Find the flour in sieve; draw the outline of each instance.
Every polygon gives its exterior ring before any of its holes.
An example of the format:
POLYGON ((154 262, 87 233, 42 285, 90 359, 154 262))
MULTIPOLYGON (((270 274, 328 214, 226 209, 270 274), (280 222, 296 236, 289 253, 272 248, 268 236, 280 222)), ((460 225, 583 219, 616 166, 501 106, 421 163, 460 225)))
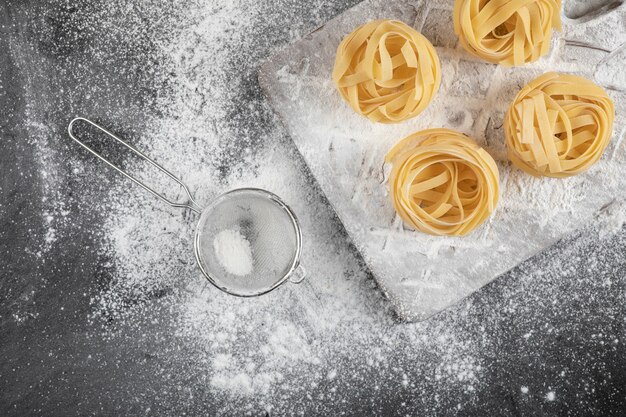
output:
POLYGON ((213 246, 217 260, 228 273, 239 276, 244 276, 250 274, 253 269, 253 258, 250 243, 244 235, 240 231, 233 229, 227 229, 218 233, 215 237, 213 242, 213 246))

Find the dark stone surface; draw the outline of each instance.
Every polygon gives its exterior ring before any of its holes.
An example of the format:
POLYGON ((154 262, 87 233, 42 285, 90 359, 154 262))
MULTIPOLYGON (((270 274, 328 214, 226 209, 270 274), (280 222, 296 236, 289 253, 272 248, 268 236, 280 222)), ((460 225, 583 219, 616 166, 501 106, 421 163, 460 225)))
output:
MULTIPOLYGON (((167 358, 150 352, 159 352, 165 334, 175 332, 166 310, 152 313, 162 319, 158 326, 147 320, 131 328, 122 342, 99 336, 84 318, 94 311, 90 299, 112 280, 106 253, 97 249, 102 245, 101 212, 88 209, 119 179, 96 168, 82 177, 99 179, 88 185, 72 175, 71 159, 86 157, 63 136, 66 124, 77 111, 110 121, 114 130, 130 134, 142 128, 142 113, 159 111, 154 96, 168 85, 154 84, 152 74, 123 69, 141 69, 141 60, 150 55, 151 42, 139 31, 136 45, 106 42, 115 38, 115 32, 103 34, 97 26, 80 26, 89 16, 106 13, 106 2, 47 3, 25 0, 0 4, 0 293, 0 415, 206 415, 225 414, 223 399, 211 397, 211 391, 193 381, 180 381, 181 385, 190 384, 197 400, 190 400, 171 388, 168 379, 176 378, 177 369, 167 358), (59 182, 56 198, 69 201, 73 222, 57 225, 58 240, 42 257, 37 251, 46 237, 46 213, 51 203, 43 199, 44 176, 54 176, 59 182), (36 144, 47 137, 59 139, 49 144, 58 171, 50 173, 36 144), (36 136, 37 129, 48 129, 54 133, 36 136), (38 120, 42 126, 27 126, 27 120, 38 120), (99 92, 97 101, 87 99, 95 91, 99 92), (76 194, 89 203, 77 204, 76 194)), ((476 339, 485 340, 487 377, 481 389, 469 397, 453 392, 428 392, 438 385, 424 385, 424 391, 385 390, 387 380, 376 372, 324 400, 294 400, 292 412, 307 415, 513 415, 626 415, 626 351, 624 347, 626 308, 626 232, 602 239, 591 228, 527 262, 470 298, 467 303, 433 320, 459 315, 468 325, 485 324, 467 330, 476 339), (542 394, 520 396, 520 386, 527 386, 532 394, 557 390, 557 401, 546 402, 542 394), (520 338, 532 330, 528 343, 520 344, 520 338)), ((267 6, 267 21, 277 20, 311 28, 351 5, 338 0, 310 15, 303 3, 296 14, 267 6)), ((231 120, 250 137, 268 121, 239 118, 237 108, 231 109, 231 120)), ((262 102, 256 79, 250 73, 242 94, 262 102)), ((250 54, 257 61, 270 54, 273 46, 264 44, 250 54)), ((280 43, 288 42, 290 34, 275 30, 280 43)), ((346 239, 341 231, 336 241, 346 239)), ((153 294, 157 299, 168 293, 153 294)), ((147 25, 154 16, 146 16, 147 25)))

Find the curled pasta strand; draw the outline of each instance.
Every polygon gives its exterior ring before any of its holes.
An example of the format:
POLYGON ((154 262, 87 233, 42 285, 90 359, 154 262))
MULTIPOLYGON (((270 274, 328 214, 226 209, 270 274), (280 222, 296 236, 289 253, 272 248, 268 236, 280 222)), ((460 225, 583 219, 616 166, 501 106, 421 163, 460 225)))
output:
POLYGON ((423 35, 402 22, 390 20, 376 20, 361 26, 345 38, 338 47, 332 78, 343 99, 358 113, 367 117, 374 122, 387 123, 396 123, 416 116, 423 111, 433 98, 437 91, 441 82, 440 63, 434 47, 423 35))
POLYGON ((506 113, 504 125, 509 158, 515 166, 534 176, 545 176, 561 178, 578 174, 588 169, 600 159, 611 138, 615 111, 613 102, 603 89, 587 79, 572 75, 549 72, 532 81, 520 91, 506 113))
POLYGON ((392 169, 389 179, 391 200, 398 214, 409 225, 418 230, 433 235, 461 236, 467 234, 485 222, 495 208, 499 199, 499 174, 497 166, 492 157, 474 141, 461 133, 448 129, 430 129, 415 133, 402 140, 389 151, 385 162, 392 163, 392 169))
POLYGON ((454 29, 460 40, 461 45, 470 53, 492 63, 501 64, 508 67, 513 66, 518 66, 535 61, 549 51, 553 29, 561 30, 561 22, 560 18, 561 0, 455 0, 454 13, 454 29))

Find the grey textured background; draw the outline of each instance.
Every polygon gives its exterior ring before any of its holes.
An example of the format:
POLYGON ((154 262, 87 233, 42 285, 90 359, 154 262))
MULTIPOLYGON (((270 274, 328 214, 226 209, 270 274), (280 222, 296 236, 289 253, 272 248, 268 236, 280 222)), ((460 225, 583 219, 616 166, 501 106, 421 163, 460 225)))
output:
MULTIPOLYGON (((99 179, 88 187, 74 179, 68 160, 85 156, 65 141, 64 130, 70 116, 80 112, 108 122, 112 129, 130 135, 142 130, 143 115, 156 111, 154 96, 168 85, 154 85, 151 73, 141 71, 141 63, 150 53, 150 44, 139 29, 136 43, 96 43, 108 27, 80 24, 93 15, 105 15, 110 4, 104 1, 40 2, 26 0, 0 4, 0 348, 0 414, 5 415, 241 415, 199 381, 180 375, 175 364, 150 352, 170 349, 166 338, 153 336, 168 332, 168 310, 156 310, 153 314, 163 319, 159 329, 148 322, 127 329, 123 341, 98 336, 85 318, 93 311, 89 298, 108 286, 111 272, 103 267, 110 260, 98 249, 102 244, 101 213, 78 205, 75 196, 95 202, 119 179, 98 169, 99 179), (26 120, 36 120, 57 139, 46 145, 59 153, 51 155, 62 169, 54 174, 61 179, 57 198, 70 201, 73 222, 61 225, 55 246, 42 258, 35 253, 46 233, 45 216, 50 204, 42 199, 46 170, 36 153, 38 137, 26 120), (99 102, 88 100, 87 74, 100 90, 99 102), (193 400, 173 389, 170 380, 194 390, 193 400), (71 62, 84 58, 80 71, 71 62), (103 60, 91 59, 95 47, 103 60)), ((591 228, 559 244, 509 273, 471 297, 466 303, 432 319, 433 326, 453 320, 485 348, 486 380, 473 395, 453 390, 438 391, 438 384, 426 381, 415 390, 399 391, 390 387, 385 375, 373 372, 355 383, 347 383, 321 400, 325 386, 310 389, 313 400, 284 393, 291 407, 283 413, 313 415, 624 415, 626 411, 626 352, 624 348, 626 307, 626 232, 602 238, 591 228), (522 384, 534 392, 557 391, 557 400, 547 402, 543 395, 520 395, 522 384), (534 335, 524 343, 519 343, 530 330, 534 335)), ((276 49, 355 3, 339 1, 316 1, 309 4, 291 3, 265 7, 263 29, 268 35, 249 45, 249 60, 237 67, 244 87, 230 109, 232 122, 254 139, 273 118, 255 79, 259 63, 276 49), (244 101, 258 109, 257 118, 241 118, 237 110, 244 101)), ((140 28, 153 26, 159 17, 134 10, 140 28)), ((226 177, 238 148, 247 144, 233 144, 221 168, 226 177)), ((340 224, 335 221, 334 245, 349 246, 340 224)), ((326 203, 312 177, 307 188, 316 201, 326 203)), ((274 146, 293 147, 286 136, 274 146)), ((403 350, 389 364, 401 363, 403 350)), ((251 415, 266 415, 266 411, 258 407, 251 415)), ((371 288, 371 278, 357 284, 371 288)), ((417 369, 411 377, 425 379, 417 369)), ((163 2, 163 13, 168 13, 168 2, 163 2)), ((152 297, 168 297, 166 291, 152 297)), ((120 31, 137 29, 119 26, 120 31)), ((359 364, 345 364, 347 370, 359 364)))

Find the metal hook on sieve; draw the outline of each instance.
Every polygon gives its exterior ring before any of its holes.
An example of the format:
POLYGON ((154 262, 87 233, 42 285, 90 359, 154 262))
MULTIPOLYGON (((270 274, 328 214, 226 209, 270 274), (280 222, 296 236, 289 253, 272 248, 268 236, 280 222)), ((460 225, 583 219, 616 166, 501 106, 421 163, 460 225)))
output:
POLYGON ((289 281, 294 284, 298 284, 302 283, 307 276, 307 272, 305 268, 301 265, 298 265, 289 275, 289 281))
POLYGON ((87 119, 80 117, 72 119, 68 126, 68 133, 71 138, 91 153, 121 174, 171 206, 177 208, 186 208, 197 214, 202 213, 202 208, 194 199, 188 187, 178 178, 168 170, 163 167, 143 153, 118 137, 97 124, 87 119), (117 166, 100 154, 74 136, 72 129, 75 122, 84 121, 117 141, 135 154, 149 163, 180 185, 185 191, 189 199, 189 203, 180 203, 173 201, 117 166))

